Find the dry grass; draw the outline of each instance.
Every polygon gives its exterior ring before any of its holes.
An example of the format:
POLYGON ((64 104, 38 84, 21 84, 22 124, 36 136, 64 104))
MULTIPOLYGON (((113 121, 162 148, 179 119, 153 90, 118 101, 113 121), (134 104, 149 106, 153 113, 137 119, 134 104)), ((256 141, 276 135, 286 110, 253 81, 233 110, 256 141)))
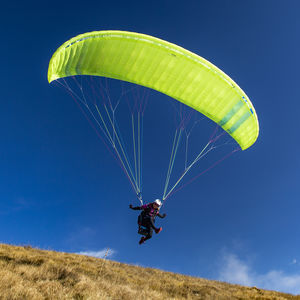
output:
POLYGON ((139 267, 80 255, 41 250, 33 248, 29 246, 21 247, 0 244, 0 299, 28 299, 32 300, 43 299, 115 299, 119 300, 144 299, 270 299, 300 299, 300 297, 287 294, 230 284, 166 272, 155 269, 139 267))

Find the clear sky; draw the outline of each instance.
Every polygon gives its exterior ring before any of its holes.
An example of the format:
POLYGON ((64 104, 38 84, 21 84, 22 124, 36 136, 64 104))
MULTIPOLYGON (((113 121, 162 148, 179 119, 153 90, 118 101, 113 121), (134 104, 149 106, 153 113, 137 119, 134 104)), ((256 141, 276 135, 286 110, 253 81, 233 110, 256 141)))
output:
MULTIPOLYGON (((106 248, 112 249, 109 258, 117 261, 151 267, 190 275, 300 294, 300 220, 299 215, 300 203, 299 117, 300 105, 298 99, 299 73, 299 57, 300 4, 298 0, 196 1, 73 1, 7 1, 0 7, 1 52, 0 167, 0 242, 18 245, 28 244, 45 249, 78 253, 83 252, 101 256, 106 248), (246 151, 239 151, 169 199, 161 211, 168 214, 166 219, 157 221, 163 226, 163 232, 139 247, 136 226, 137 213, 128 209, 129 203, 138 204, 129 184, 121 170, 69 96, 56 85, 49 85, 47 81, 48 63, 54 51, 65 41, 78 34, 90 31, 108 29, 128 30, 152 35, 182 46, 211 61, 235 80, 249 96, 257 112, 260 124, 260 135, 256 143, 246 151)), ((154 157, 145 157, 145 176, 146 202, 161 196, 160 178, 167 167, 155 169, 155 165, 168 164, 168 158, 162 159, 159 154, 170 151, 171 141, 162 142, 156 139, 156 134, 148 134, 148 143, 154 157)), ((169 103, 166 96, 150 92, 154 108, 149 107, 149 114, 159 110, 158 102, 169 103)), ((167 121, 158 112, 155 118, 155 128, 168 128, 167 121)))

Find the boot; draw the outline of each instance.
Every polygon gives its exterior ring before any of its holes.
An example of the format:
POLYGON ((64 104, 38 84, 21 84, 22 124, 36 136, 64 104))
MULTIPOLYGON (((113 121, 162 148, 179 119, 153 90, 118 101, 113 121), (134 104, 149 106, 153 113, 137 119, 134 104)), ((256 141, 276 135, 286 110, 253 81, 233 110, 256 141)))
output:
POLYGON ((158 227, 160 228, 156 228, 155 231, 156 234, 160 233, 162 231, 162 227, 158 227))

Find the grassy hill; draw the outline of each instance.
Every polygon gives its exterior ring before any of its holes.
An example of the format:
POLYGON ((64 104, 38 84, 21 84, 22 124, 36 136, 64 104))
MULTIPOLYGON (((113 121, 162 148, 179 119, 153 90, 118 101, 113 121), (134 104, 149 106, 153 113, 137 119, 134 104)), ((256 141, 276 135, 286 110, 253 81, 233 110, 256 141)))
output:
POLYGON ((80 255, 41 250, 28 246, 20 247, 0 244, 0 299, 28 299, 32 300, 39 299, 134 299, 242 299, 300 299, 299 296, 263 290, 253 287, 246 287, 208 280, 161 271, 156 269, 146 268, 80 255))

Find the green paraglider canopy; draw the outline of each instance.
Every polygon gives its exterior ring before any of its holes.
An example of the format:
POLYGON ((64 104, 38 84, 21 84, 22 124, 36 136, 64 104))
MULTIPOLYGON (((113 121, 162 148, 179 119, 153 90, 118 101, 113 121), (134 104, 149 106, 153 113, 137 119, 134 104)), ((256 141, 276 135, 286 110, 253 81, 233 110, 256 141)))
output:
POLYGON ((247 96, 237 84, 228 76, 214 65, 203 58, 179 46, 151 36, 125 31, 97 31, 83 34, 73 38, 63 44, 54 54, 49 64, 48 75, 49 82, 64 77, 76 75, 94 75, 112 78, 130 82, 151 88, 170 96, 200 112, 218 124, 234 138, 243 150, 249 148, 257 139, 259 132, 259 126, 255 109, 247 96))

